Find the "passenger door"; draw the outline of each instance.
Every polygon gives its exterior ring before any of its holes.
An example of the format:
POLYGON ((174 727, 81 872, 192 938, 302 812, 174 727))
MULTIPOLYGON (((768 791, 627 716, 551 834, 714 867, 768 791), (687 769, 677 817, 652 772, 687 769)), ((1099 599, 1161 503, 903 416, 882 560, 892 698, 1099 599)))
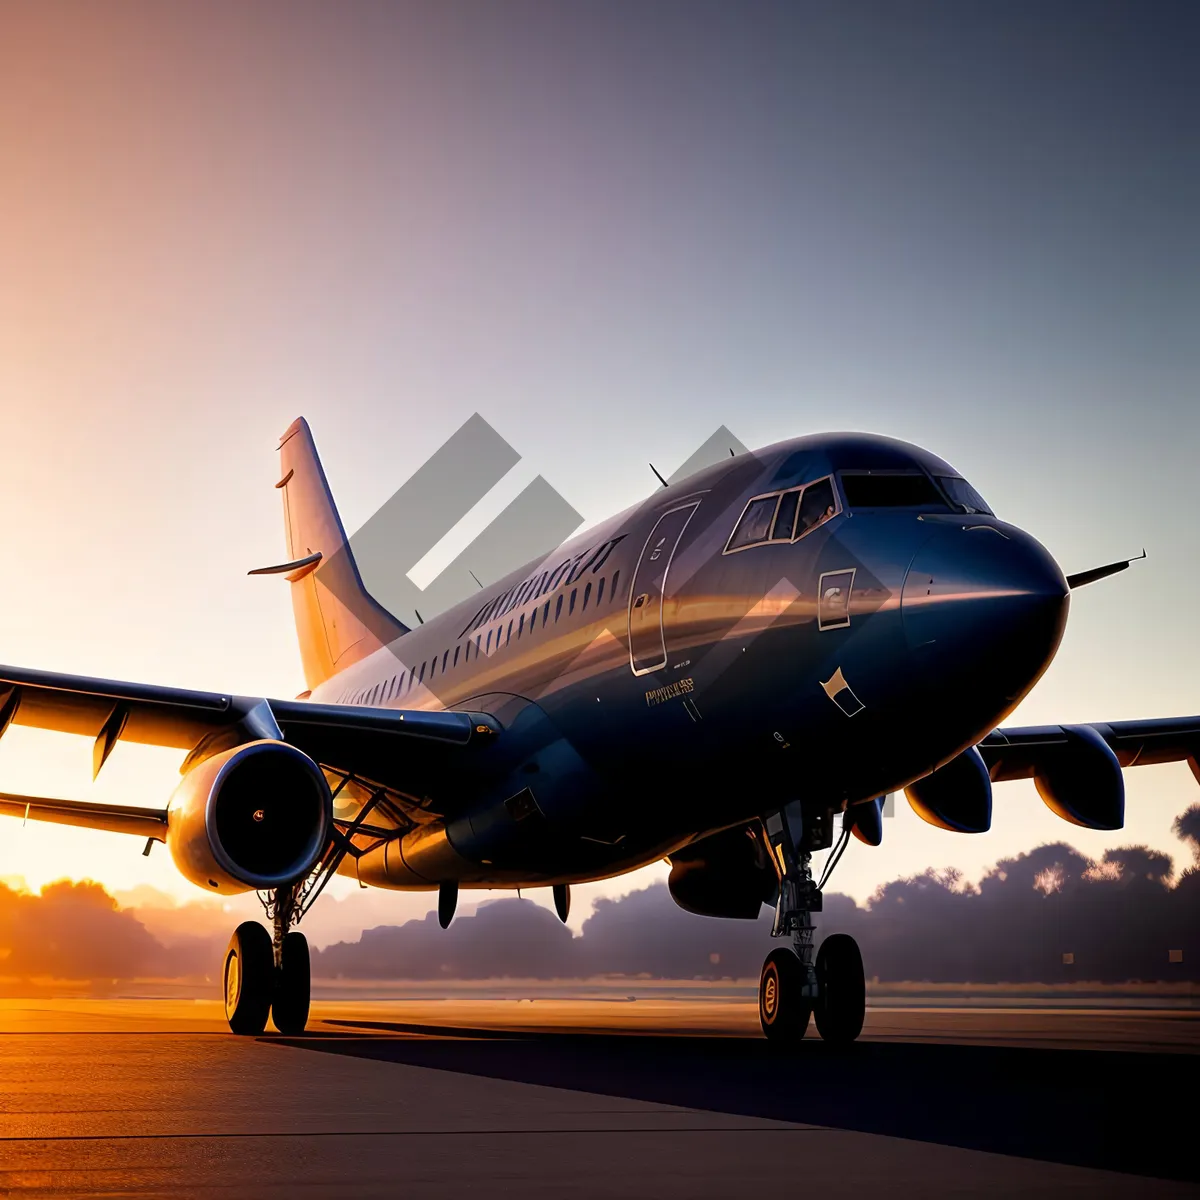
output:
POLYGON ((632 582, 629 615, 630 653, 631 667, 636 676, 662 668, 668 662, 663 621, 663 604, 669 568, 679 541, 700 501, 693 501, 663 514, 655 524, 641 552, 632 582))

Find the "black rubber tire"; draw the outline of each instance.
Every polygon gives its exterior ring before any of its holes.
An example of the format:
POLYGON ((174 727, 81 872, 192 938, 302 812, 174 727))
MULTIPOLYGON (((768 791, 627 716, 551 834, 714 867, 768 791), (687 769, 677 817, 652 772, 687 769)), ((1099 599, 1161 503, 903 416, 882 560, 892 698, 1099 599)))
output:
POLYGON ((308 1018, 310 1006, 310 956, 307 940, 302 933, 293 931, 284 936, 281 949, 281 965, 275 975, 275 987, 271 1010, 272 1021, 279 1033, 295 1035, 304 1031, 308 1018))
POLYGON ((264 1031, 271 1004, 274 984, 274 965, 272 939, 263 926, 257 922, 249 921, 239 925, 232 935, 224 960, 223 979, 225 1014, 231 1031, 240 1035, 257 1035, 264 1031))
POLYGON ((799 959, 790 948, 778 948, 770 953, 765 961, 760 975, 759 996, 760 1023, 764 1034, 769 1040, 784 1043, 797 1043, 804 1037, 811 1013, 811 999, 804 994, 805 973, 799 959))
POLYGON ((847 934, 832 934, 819 947, 815 964, 818 987, 818 998, 814 1012, 817 1028, 823 1040, 835 1045, 848 1045, 857 1039, 862 1030, 865 1016, 865 977, 861 953, 855 940, 847 934))

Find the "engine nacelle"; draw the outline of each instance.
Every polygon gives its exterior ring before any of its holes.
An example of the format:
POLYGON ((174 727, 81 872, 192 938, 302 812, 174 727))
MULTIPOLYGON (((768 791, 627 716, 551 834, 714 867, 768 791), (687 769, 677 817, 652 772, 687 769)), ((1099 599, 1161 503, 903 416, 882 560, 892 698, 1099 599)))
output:
POLYGON ((167 845, 178 868, 188 880, 210 891, 227 894, 286 886, 308 875, 327 846, 332 822, 332 796, 323 772, 313 760, 295 747, 276 740, 262 740, 238 746, 204 760, 185 775, 168 804, 167 845))
POLYGON ((843 828, 849 828, 858 841, 875 848, 881 845, 883 836, 883 809, 886 797, 881 796, 868 801, 851 806, 846 809, 843 818, 843 828))
POLYGON ((1089 726, 1065 726, 1066 744, 1050 746, 1039 752, 1035 767, 1034 783, 1043 801, 1057 816, 1076 825, 1097 830, 1114 830, 1122 828, 1124 816, 1124 781, 1120 765, 1114 753, 1099 733, 1089 726))
POLYGON ((777 873, 767 858, 761 839, 753 826, 744 826, 716 834, 689 845, 669 856, 671 867, 667 886, 675 903, 684 910, 699 915, 739 919, 755 919, 763 903, 772 900, 778 885, 777 873))
POLYGON ((939 769, 909 785, 905 790, 910 806, 925 821, 940 828, 963 833, 983 833, 991 827, 992 785, 987 767, 977 748, 969 747, 939 769))

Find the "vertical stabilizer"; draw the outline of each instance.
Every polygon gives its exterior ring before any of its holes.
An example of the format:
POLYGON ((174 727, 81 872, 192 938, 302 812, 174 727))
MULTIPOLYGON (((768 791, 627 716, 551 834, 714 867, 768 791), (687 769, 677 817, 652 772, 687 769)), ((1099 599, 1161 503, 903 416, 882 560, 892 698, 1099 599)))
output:
POLYGON ((281 479, 276 486, 282 491, 289 562, 277 567, 265 568, 253 573, 285 574, 290 583, 301 658, 308 686, 310 690, 409 630, 367 593, 356 565, 306 421, 299 417, 286 431, 280 441, 281 479))

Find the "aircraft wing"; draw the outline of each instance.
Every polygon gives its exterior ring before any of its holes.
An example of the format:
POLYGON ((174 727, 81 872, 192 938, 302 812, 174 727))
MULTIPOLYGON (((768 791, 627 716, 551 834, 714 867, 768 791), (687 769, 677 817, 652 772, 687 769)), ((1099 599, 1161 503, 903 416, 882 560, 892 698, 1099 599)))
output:
POLYGON ((165 809, 158 809, 0 793, 0 815, 123 833, 165 841, 167 827, 167 814, 165 809))
MULTIPOLYGON (((1157 764, 1176 761, 1187 761, 1196 779, 1200 783, 1200 715, 1190 717, 1092 723, 1088 726, 1100 735, 1113 752, 1122 767, 1157 764)), ((1049 725, 997 729, 982 740, 977 746, 995 782, 1032 777, 1039 761, 1054 747, 1065 745, 1074 726, 1049 725)))
MULTIPOLYGON (((77 734, 94 738, 93 767, 96 775, 119 740, 187 749, 182 771, 208 755, 247 741, 273 737, 294 744, 321 764, 409 794, 421 795, 436 776, 469 748, 491 743, 502 727, 491 714, 456 711, 433 711, 314 704, 304 701, 267 699, 75 676, 0 665, 0 737, 11 723, 77 734)), ((12 796, 0 802, 0 813, 103 828, 101 806, 12 796)))

